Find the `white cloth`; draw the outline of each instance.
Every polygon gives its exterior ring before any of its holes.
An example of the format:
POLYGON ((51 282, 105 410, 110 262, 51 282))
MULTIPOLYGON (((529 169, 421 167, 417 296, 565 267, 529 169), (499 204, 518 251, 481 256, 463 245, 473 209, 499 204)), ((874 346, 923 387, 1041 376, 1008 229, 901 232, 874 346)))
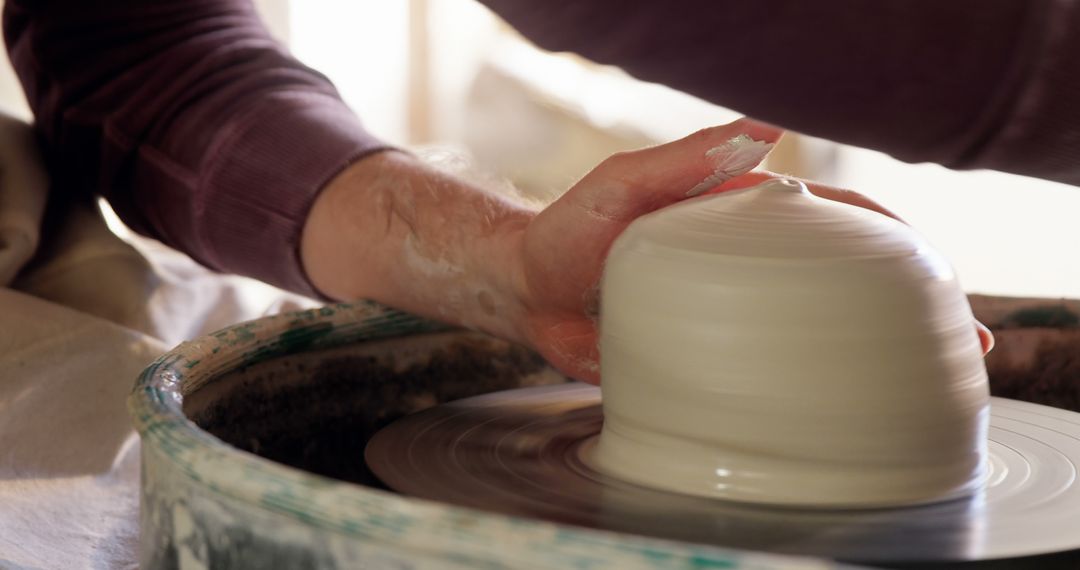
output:
MULTIPOLYGON (((310 301, 243 278, 213 274, 184 256, 146 239, 121 240, 107 228, 100 212, 92 205, 70 204, 55 226, 45 231, 37 260, 25 265, 37 242, 44 196, 44 179, 11 177, 6 169, 0 176, 0 280, 23 268, 12 289, 0 288, 0 569, 108 569, 137 567, 139 449, 127 415, 125 400, 139 372, 157 356, 179 342, 241 320, 315 304, 310 301), (4 229, 28 239, 5 250, 4 229)), ((4 127, 0 123, 0 156, 9 151, 4 146, 4 127)))
POLYGON ((0 339, 0 568, 115 568, 136 567, 134 555, 137 536, 138 446, 125 412, 125 399, 138 372, 164 349, 163 343, 104 320, 5 288, 0 291, 0 309, 3 313, 4 330, 0 339))

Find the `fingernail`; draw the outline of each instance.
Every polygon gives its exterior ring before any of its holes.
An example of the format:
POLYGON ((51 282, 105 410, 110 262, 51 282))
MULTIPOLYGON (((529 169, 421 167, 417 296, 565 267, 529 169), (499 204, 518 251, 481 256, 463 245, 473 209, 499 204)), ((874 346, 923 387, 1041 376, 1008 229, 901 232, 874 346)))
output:
POLYGON ((731 179, 749 172, 772 150, 774 144, 763 141, 755 140, 744 134, 740 134, 720 145, 707 150, 704 156, 712 161, 714 169, 713 173, 688 191, 686 196, 691 197, 699 195, 731 179))

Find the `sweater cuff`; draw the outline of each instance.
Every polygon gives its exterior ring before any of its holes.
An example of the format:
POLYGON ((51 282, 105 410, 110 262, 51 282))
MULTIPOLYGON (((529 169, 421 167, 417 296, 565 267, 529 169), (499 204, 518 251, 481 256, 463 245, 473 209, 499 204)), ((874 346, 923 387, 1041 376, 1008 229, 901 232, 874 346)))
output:
POLYGON ((338 174, 355 161, 388 147, 364 131, 355 115, 343 102, 330 95, 310 92, 277 92, 263 99, 257 108, 236 120, 214 143, 208 154, 213 157, 202 172, 196 206, 196 232, 201 261, 215 269, 250 276, 284 289, 310 296, 326 299, 312 285, 302 266, 299 249, 302 230, 317 194, 338 174))

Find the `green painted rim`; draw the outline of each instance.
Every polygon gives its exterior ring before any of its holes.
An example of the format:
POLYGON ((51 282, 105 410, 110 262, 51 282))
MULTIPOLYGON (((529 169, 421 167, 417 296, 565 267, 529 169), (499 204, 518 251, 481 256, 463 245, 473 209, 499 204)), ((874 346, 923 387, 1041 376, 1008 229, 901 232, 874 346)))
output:
POLYGON ((361 342, 448 330, 449 327, 368 302, 357 302, 277 315, 241 323, 181 345, 160 357, 142 372, 127 403, 145 452, 152 449, 173 471, 226 500, 244 503, 332 533, 414 552, 475 562, 516 559, 562 567, 635 566, 673 568, 824 567, 824 562, 741 552, 605 532, 495 514, 397 495, 389 492, 326 478, 240 451, 197 427, 182 413, 182 393, 190 393, 224 372, 282 355, 361 342))

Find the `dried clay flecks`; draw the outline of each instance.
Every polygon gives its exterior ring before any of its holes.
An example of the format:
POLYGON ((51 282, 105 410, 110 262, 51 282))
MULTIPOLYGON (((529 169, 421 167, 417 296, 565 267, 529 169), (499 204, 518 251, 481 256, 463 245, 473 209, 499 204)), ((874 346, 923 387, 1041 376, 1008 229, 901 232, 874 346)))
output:
POLYGON ((723 144, 708 150, 704 155, 713 162, 714 173, 687 192, 686 196, 691 197, 699 195, 731 179, 746 173, 753 169, 773 148, 775 144, 755 140, 744 134, 740 134, 730 139, 723 144))

